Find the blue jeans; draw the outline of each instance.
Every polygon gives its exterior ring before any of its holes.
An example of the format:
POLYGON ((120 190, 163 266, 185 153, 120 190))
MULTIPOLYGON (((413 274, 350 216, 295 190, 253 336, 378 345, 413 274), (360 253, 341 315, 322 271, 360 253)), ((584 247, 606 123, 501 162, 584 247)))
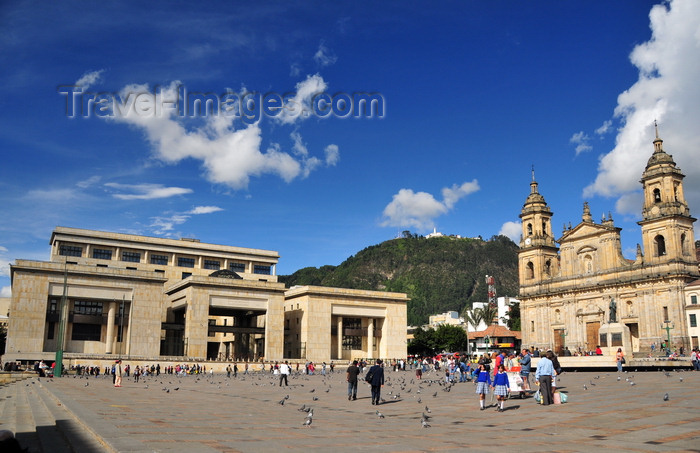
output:
POLYGON ((618 372, 621 372, 622 370, 622 363, 619 359, 617 362, 617 366, 618 372))
POLYGON ((351 398, 355 399, 357 395, 357 392, 358 382, 356 381, 352 382, 348 382, 348 397, 353 397, 351 398))

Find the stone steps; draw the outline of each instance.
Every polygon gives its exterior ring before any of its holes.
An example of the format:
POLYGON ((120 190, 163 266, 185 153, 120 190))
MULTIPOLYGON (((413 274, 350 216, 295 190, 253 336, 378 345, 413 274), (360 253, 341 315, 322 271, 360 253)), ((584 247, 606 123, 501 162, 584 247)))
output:
POLYGON ((43 387, 44 382, 35 379, 11 383, 0 388, 0 415, 0 429, 6 429, 12 431, 23 448, 28 448, 31 453, 67 453, 93 451, 105 451, 109 450, 97 439, 43 387))

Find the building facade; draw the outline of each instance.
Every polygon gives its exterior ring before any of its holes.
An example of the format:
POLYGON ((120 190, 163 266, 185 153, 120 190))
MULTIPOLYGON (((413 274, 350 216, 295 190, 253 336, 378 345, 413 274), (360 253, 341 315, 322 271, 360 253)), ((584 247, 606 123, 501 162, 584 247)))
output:
MULTIPOLYGON (((285 348, 293 334, 284 326, 288 317, 286 298, 299 299, 299 290, 288 290, 277 278, 276 267, 279 257, 278 252, 204 243, 190 239, 175 240, 61 227, 56 227, 51 238, 50 261, 17 260, 11 267, 12 293, 5 360, 51 360, 62 343, 65 357, 120 355, 135 358, 189 358, 203 360, 280 360, 293 351, 296 357, 311 360, 330 360, 338 351, 330 335, 317 340, 311 355, 301 349, 285 348)), ((405 340, 407 295, 367 291, 357 294, 345 289, 343 304, 364 306, 373 299, 372 307, 393 317, 391 322, 383 321, 384 316, 375 316, 385 328, 379 331, 388 337, 397 336, 405 340)), ((329 325, 343 314, 324 308, 322 296, 316 296, 315 302, 299 309, 299 318, 316 320, 303 326, 301 334, 316 338, 320 320, 329 325)), ((406 353, 387 340, 381 352, 401 357, 406 353)), ((353 352, 364 357, 372 357, 372 348, 353 352)), ((307 288, 306 294, 324 294, 321 290, 313 291, 307 288)), ((364 337, 364 347, 372 343, 364 337)))
POLYGON ((644 198, 641 222, 642 244, 637 246, 636 260, 625 259, 621 252, 620 231, 609 213, 599 224, 593 221, 588 204, 584 203, 582 219, 578 225, 565 227, 560 239, 554 239, 551 222, 553 214, 539 190, 533 174, 529 195, 521 211, 522 235, 518 257, 523 345, 561 350, 565 347, 590 351, 600 345, 609 352, 623 346, 617 337, 610 342, 600 329, 610 324, 623 325, 631 340, 625 352, 648 351, 652 343, 660 344, 670 338, 672 347, 689 346, 690 341, 686 318, 685 287, 699 277, 693 226, 695 219, 691 215, 683 193, 683 175, 671 156, 665 152, 657 132, 653 152, 641 177, 644 198))

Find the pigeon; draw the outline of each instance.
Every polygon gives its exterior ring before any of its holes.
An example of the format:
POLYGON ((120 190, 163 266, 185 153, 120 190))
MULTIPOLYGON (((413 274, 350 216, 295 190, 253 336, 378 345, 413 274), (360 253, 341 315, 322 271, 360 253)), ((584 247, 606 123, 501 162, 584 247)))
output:
POLYGON ((306 418, 313 418, 313 409, 311 409, 308 413, 306 418))
POLYGON ((436 392, 432 395, 434 398, 437 397, 437 393, 439 392, 436 392))
POLYGON ((421 398, 418 398, 417 402, 419 403, 417 404, 421 404, 422 401, 421 398))
POLYGON ((383 414, 377 410, 376 411, 376 416, 377 414, 378 418, 382 418, 382 419, 386 417, 383 414))
POLYGON ((310 426, 312 422, 313 419, 311 417, 307 417, 309 418, 306 418, 302 426, 310 426))
POLYGON ((315 396, 312 398, 313 401, 317 401, 319 398, 315 396))
POLYGON ((669 399, 669 394, 667 393, 666 392, 663 398, 664 401, 668 401, 669 399))
POLYGON ((587 390, 588 386, 587 388, 586 384, 584 384, 583 387, 584 390, 587 390))
POLYGON ((428 424, 428 422, 424 419, 422 419, 421 422, 422 427, 424 428, 428 428, 432 425, 428 424))
POLYGON ((286 400, 284 398, 282 399, 278 402, 278 404, 283 406, 284 405, 286 400))
POLYGON ((426 413, 422 413, 422 418, 426 420, 428 420, 432 417, 429 415, 424 414, 426 413))
POLYGON ((315 389, 313 389, 308 393, 314 393, 315 391, 315 389))
POLYGON ((306 409, 306 407, 304 403, 299 409, 298 407, 298 411, 305 411, 306 409))
POLYGON ((620 381, 621 379, 621 378, 619 375, 617 378, 617 381, 620 381))
POLYGON ((431 413, 431 411, 427 405, 425 406, 425 410, 427 413, 431 413))

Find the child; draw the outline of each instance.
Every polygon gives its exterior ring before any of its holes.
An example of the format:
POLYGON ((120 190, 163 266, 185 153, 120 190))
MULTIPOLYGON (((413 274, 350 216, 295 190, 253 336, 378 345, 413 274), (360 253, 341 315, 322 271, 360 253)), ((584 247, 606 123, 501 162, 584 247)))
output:
POLYGON ((498 368, 498 371, 494 378, 493 386, 495 394, 499 403, 499 407, 496 408, 498 412, 504 412, 504 405, 506 397, 509 391, 509 382, 508 377, 505 371, 505 367, 502 363, 498 368))
POLYGON ((478 377, 476 383, 477 387, 475 392, 480 395, 480 410, 484 410, 485 398, 486 394, 488 394, 491 383, 491 378, 488 369, 487 365, 480 364, 478 377))

